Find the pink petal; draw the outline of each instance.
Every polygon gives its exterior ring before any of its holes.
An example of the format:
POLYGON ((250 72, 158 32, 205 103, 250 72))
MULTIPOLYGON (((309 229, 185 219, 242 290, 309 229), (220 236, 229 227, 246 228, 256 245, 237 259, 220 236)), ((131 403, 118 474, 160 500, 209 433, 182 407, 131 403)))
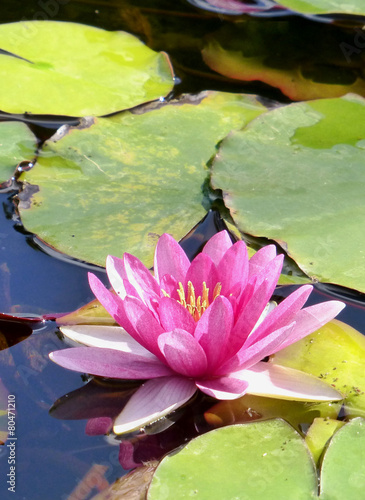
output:
POLYGON ((165 331, 170 331, 179 328, 193 334, 196 326, 196 324, 192 316, 187 309, 175 300, 167 297, 163 297, 160 301, 159 306, 159 314, 160 322, 162 326, 165 331))
POLYGON ((166 377, 147 381, 133 395, 115 421, 113 430, 116 434, 120 434, 137 430, 146 425, 161 418, 175 410, 187 402, 193 396, 196 391, 196 387, 193 381, 182 377, 166 377))
POLYGON ((266 336, 271 331, 276 330, 296 319, 296 315, 306 302, 309 296, 312 291, 313 287, 309 285, 304 285, 293 292, 276 307, 262 322, 248 338, 245 344, 247 346, 251 345, 258 340, 266 336))
POLYGON ((179 287, 179 283, 170 275, 166 274, 167 275, 164 275, 160 282, 160 297, 166 296, 165 293, 171 298, 177 300, 179 299, 179 295, 178 295, 177 291, 179 287))
POLYGON ((227 361, 216 371, 216 375, 223 375, 234 372, 239 370, 248 368, 280 349, 282 344, 288 338, 294 327, 294 322, 289 325, 287 325, 273 332, 266 337, 260 340, 247 348, 244 345, 232 358, 227 361))
POLYGON ((231 377, 223 377, 219 378, 205 380, 200 380, 195 382, 197 387, 203 392, 208 395, 217 399, 224 400, 230 400, 239 398, 245 394, 249 384, 245 381, 231 377))
POLYGON ((190 281, 194 288, 196 297, 201 296, 203 289, 203 282, 205 282, 206 286, 209 290, 209 302, 212 302, 214 288, 218 282, 218 275, 217 270, 213 262, 209 256, 203 253, 199 253, 193 260, 186 274, 184 288, 186 293, 188 282, 190 281))
POLYGON ((295 317, 295 325, 293 330, 286 340, 282 344, 279 348, 275 349, 274 353, 301 339, 317 330, 337 316, 345 306, 345 304, 339 301, 328 301, 308 307, 298 312, 295 317))
POLYGON ((132 328, 132 333, 126 328, 127 332, 131 334, 132 337, 144 347, 162 360, 157 341, 159 335, 165 331, 152 313, 138 298, 128 296, 124 299, 123 303, 125 314, 132 328))
POLYGON ((127 278, 124 267, 124 264, 122 259, 109 255, 108 254, 106 261, 106 268, 109 280, 114 290, 121 299, 124 299, 128 293, 125 287, 124 282, 127 278))
POLYGON ((214 372, 215 368, 221 364, 225 358, 228 340, 233 324, 234 319, 232 307, 228 299, 219 295, 204 313, 198 322, 195 330, 194 337, 204 349, 208 363, 208 372, 214 372))
POLYGON ((151 274, 151 273, 143 264, 139 259, 130 254, 126 253, 125 252, 123 261, 128 281, 134 288, 145 305, 154 313, 153 299, 159 299, 160 295, 160 288, 155 278, 151 274))
POLYGON ((156 357, 151 352, 147 350, 141 345, 121 327, 98 325, 75 325, 68 327, 60 327, 61 332, 68 338, 84 345, 101 348, 106 348, 128 352, 132 352, 136 354, 140 354, 146 357, 152 358, 156 357))
MULTIPOLYGON (((250 299, 248 301, 239 317, 237 319, 229 341, 232 354, 240 348, 244 343, 256 324, 265 308, 275 289, 281 271, 283 256, 277 256, 274 260, 270 261, 258 278, 259 281, 256 284, 256 288, 250 299)), ((240 310, 240 304, 236 309, 240 310)))
POLYGON ((224 231, 219 232, 209 239, 209 240, 203 248, 202 252, 208 255, 217 267, 223 256, 230 247, 232 247, 232 242, 228 233, 225 229, 224 231))
POLYGON ((88 274, 89 284, 91 289, 96 297, 102 305, 107 311, 114 319, 118 323, 127 331, 132 335, 136 335, 134 334, 132 326, 129 321, 125 313, 124 308, 123 301, 117 296, 110 292, 96 276, 91 273, 88 274))
POLYGON ((247 247, 243 241, 239 241, 229 248, 222 258, 217 268, 219 277, 218 279, 222 286, 221 294, 227 296, 232 293, 235 286, 239 285, 238 291, 246 286, 248 275, 248 260, 247 247))
POLYGON ((232 376, 247 381, 249 385, 247 393, 259 396, 300 401, 336 401, 344 397, 332 387, 316 377, 294 369, 272 364, 272 363, 259 362, 250 368, 233 373, 232 376))
POLYGON ((167 274, 171 275, 178 282, 184 283, 186 274, 190 264, 189 260, 182 248, 171 236, 165 233, 159 239, 156 247, 154 259, 154 273, 156 280, 160 283, 164 275, 167 274))
POLYGON ((159 347, 165 358, 166 362, 175 372, 188 377, 199 377, 206 373, 207 367, 207 359, 203 349, 190 333, 180 329, 176 329, 173 331, 164 333, 159 336, 158 343, 159 347))
POLYGON ((89 347, 79 347, 50 352, 50 359, 61 366, 68 369, 83 373, 104 377, 120 379, 143 379, 167 376, 173 373, 170 369, 156 358, 146 357, 140 354, 118 351, 111 349, 104 349, 89 347))
POLYGON ((253 255, 249 261, 249 276, 257 275, 265 268, 268 263, 276 257, 276 249, 275 245, 269 245, 264 247, 259 250, 253 255))

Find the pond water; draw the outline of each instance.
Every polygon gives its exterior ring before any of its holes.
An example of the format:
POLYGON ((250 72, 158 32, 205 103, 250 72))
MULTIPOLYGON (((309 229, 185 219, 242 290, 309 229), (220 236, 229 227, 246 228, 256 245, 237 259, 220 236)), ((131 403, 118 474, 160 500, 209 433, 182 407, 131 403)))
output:
MULTIPOLYGON (((65 499, 89 499, 108 483, 110 484, 125 473, 119 461, 119 442, 102 436, 90 436, 85 433, 86 418, 94 416, 85 402, 85 411, 75 409, 71 404, 58 419, 49 415, 49 409, 59 397, 85 386, 85 377, 58 367, 48 360, 48 352, 65 347, 57 332, 57 327, 54 321, 19 324, 0 319, 0 332, 3 349, 0 353, 0 379, 7 393, 15 396, 17 413, 16 418, 16 496, 9 493, 8 497, 26 500, 65 499)), ((151 1, 123 1, 71 0, 36 2, 4 0, 0 8, 2 23, 36 19, 64 20, 88 24, 111 30, 125 30, 135 34, 155 50, 164 50, 170 54, 177 78, 174 94, 178 96, 182 92, 196 92, 207 89, 261 94, 262 98, 286 103, 291 100, 278 90, 264 83, 232 81, 213 72, 201 61, 198 49, 201 37, 231 23, 220 14, 200 12, 187 2, 151 1)), ((104 269, 71 259, 43 245, 23 227, 15 212, 12 197, 16 192, 8 188, 0 192, 0 199, 3 209, 0 218, 0 312, 27 317, 58 314, 73 311, 94 298, 87 283, 87 272, 92 271, 107 283, 104 269)), ((318 285, 310 300, 310 304, 338 297, 348 305, 339 318, 360 331, 364 331, 365 303, 363 295, 334 286, 318 285)), ((151 436, 151 445, 166 451, 181 443, 185 438, 208 429, 201 416, 201 411, 209 406, 209 400, 201 398, 194 410, 189 409, 173 430, 166 429, 164 438, 157 442, 151 436)), ((192 257, 207 239, 219 229, 221 222, 214 212, 182 243, 188 254, 192 257)), ((304 36, 321 31, 321 36, 336 35, 338 28, 307 19, 286 16, 304 36)), ((115 400, 124 386, 117 386, 104 390, 95 384, 84 397, 96 401, 95 405, 115 407, 115 400)), ((28 118, 33 124, 33 129, 42 141, 63 121, 28 118)), ((0 446, 1 498, 7 498, 5 470, 7 471, 8 449, 0 446)), ((285 297, 294 287, 279 287, 277 294, 285 297)))

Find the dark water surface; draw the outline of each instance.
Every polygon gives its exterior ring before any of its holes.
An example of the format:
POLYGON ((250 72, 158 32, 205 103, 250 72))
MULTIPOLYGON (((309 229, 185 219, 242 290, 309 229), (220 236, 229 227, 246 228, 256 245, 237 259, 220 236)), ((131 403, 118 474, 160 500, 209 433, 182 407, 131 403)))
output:
MULTIPOLYGON (((7 493, 8 449, 0 445, 0 498, 12 498, 28 500, 87 499, 98 493, 94 483, 112 482, 125 473, 118 461, 119 445, 103 436, 86 436, 85 431, 86 420, 60 420, 49 416, 49 409, 58 398, 84 385, 86 380, 81 375, 63 369, 48 361, 48 353, 53 350, 63 348, 65 343, 57 336, 55 322, 37 323, 32 326, 15 324, 0 321, 0 333, 3 337, 2 346, 11 345, 0 352, 0 378, 8 393, 15 396, 17 412, 16 419, 16 493, 7 493), (90 479, 80 483, 88 473, 90 479)), ((92 1, 56 0, 44 1, 2 0, 0 7, 0 23, 37 19, 65 20, 97 26, 112 30, 121 29, 134 33, 156 50, 166 50, 170 55, 180 83, 176 86, 175 93, 215 89, 236 92, 254 92, 271 99, 289 102, 280 92, 263 84, 230 82, 212 73, 201 61, 196 42, 205 32, 213 31, 226 22, 222 16, 200 12, 185 1, 92 1), (150 29, 143 23, 143 19, 150 19, 150 29), (184 33, 184 43, 179 42, 180 33, 184 33), (190 50, 186 41, 190 37, 190 50)), ((72 260, 39 244, 34 236, 23 228, 15 213, 12 197, 15 191, 0 192, 0 202, 3 209, 0 215, 0 312, 22 315, 41 315, 72 311, 94 298, 87 284, 87 272, 91 270, 106 282, 105 270, 72 260)), ((361 331, 364 327, 364 296, 332 286, 320 285, 310 299, 310 304, 336 297, 346 301, 348 306, 339 318, 361 331)), ((211 215, 183 245, 191 256, 202 246, 203 242, 219 229, 220 223, 215 215, 211 215)), ((45 139, 57 124, 53 117, 48 124, 40 117, 33 128, 41 139, 45 139)), ((293 17, 293 22, 307 27, 314 22, 293 17)), ((294 288, 284 286, 277 291, 285 296, 294 288)), ((5 417, 0 417, 0 430, 4 428, 5 417)))

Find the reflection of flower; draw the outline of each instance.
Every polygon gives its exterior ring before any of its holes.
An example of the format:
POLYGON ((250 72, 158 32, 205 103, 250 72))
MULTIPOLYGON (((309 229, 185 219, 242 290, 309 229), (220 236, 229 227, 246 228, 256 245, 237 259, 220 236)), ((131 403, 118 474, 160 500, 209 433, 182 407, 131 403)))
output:
POLYGON ((282 255, 276 256, 275 246, 268 246, 260 250, 249 260, 244 242, 240 241, 233 245, 225 230, 211 238, 201 253, 190 263, 185 253, 173 238, 165 233, 159 240, 155 252, 154 277, 136 257, 126 253, 122 259, 109 256, 107 260, 107 273, 116 295, 109 291, 94 275, 90 275, 90 285, 96 296, 121 327, 79 326, 61 329, 66 335, 88 346, 68 349, 51 353, 51 359, 63 367, 104 377, 127 379, 149 379, 131 398, 114 423, 114 432, 121 433, 138 428, 171 412, 189 400, 198 388, 205 393, 218 399, 235 399, 246 393, 302 400, 328 400, 340 398, 336 391, 315 378, 301 372, 259 361, 314 331, 337 315, 343 307, 343 303, 332 301, 301 309, 312 290, 312 286, 301 286, 275 308, 269 303, 281 271, 282 255))

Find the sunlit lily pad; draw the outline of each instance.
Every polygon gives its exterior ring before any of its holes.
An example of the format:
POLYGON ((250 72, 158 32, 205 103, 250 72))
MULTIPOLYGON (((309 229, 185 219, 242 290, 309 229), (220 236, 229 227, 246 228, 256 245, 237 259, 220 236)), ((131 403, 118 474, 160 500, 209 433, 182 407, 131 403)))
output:
POLYGON ((322 463, 321 484, 320 500, 341 500, 345 499, 358 500, 363 500, 365 488, 365 420, 361 418, 356 418, 337 431, 330 442, 322 463))
POLYGON ((345 424, 343 421, 327 418, 317 417, 319 418, 315 418, 307 433, 305 437, 306 442, 310 450, 317 465, 319 464, 320 458, 324 450, 326 445, 336 431, 345 424))
MULTIPOLYGON (((365 96, 365 82, 361 70, 364 64, 363 56, 354 41, 355 32, 346 32, 338 28, 326 31, 321 24, 304 24, 297 20, 283 21, 272 20, 264 22, 252 19, 233 25, 226 25, 220 30, 207 37, 202 53, 205 63, 216 72, 236 80, 249 81, 260 81, 277 88, 292 100, 305 100, 328 97, 339 97, 351 92, 365 96), (351 64, 347 64, 346 59, 351 59, 351 64), (348 48, 354 45, 354 51, 348 48)), ((361 43, 365 41, 365 33, 361 43)))
POLYGON ((345 412, 352 416, 365 416, 365 337, 359 332, 348 325, 337 320, 333 320, 314 333, 306 337, 302 340, 276 353, 272 358, 273 363, 298 369, 317 376, 332 385, 345 396, 344 407, 345 412))
MULTIPOLYGON (((209 173, 206 164, 216 152, 216 145, 230 130, 239 128, 265 110, 254 97, 213 92, 178 103, 172 103, 142 114, 123 113, 108 119, 96 119, 94 124, 82 130, 73 130, 57 142, 48 141, 35 168, 24 175, 24 180, 38 186, 40 191, 31 196, 31 209, 25 201, 20 204, 21 218, 27 229, 35 233, 49 244, 66 253, 83 260, 103 265, 108 254, 121 256, 126 250, 140 258, 148 265, 152 265, 152 258, 157 238, 166 231, 179 239, 193 227, 206 213, 206 202, 203 192, 203 184, 209 173)), ((28 186, 30 194, 38 189, 28 186)))
POLYGON ((318 100, 308 103, 294 104, 271 111, 253 121, 242 131, 233 132, 223 142, 213 166, 212 182, 214 187, 223 190, 225 202, 240 230, 256 236, 263 236, 276 240, 296 262, 303 271, 312 278, 353 288, 365 293, 365 234, 364 225, 365 215, 364 192, 365 177, 364 160, 365 138, 365 100, 355 96, 348 96, 343 98, 318 100))
POLYGON ((1 80, 0 109, 12 113, 36 113, 81 116, 88 115, 102 115, 130 107, 167 95, 173 86, 173 76, 166 56, 155 52, 148 48, 138 39, 132 35, 124 32, 110 32, 81 24, 46 21, 24 21, 0 26, 0 48, 10 54, 0 54, 0 74, 1 80))
POLYGON ((263 499, 277 500, 285 498, 308 500, 317 491, 317 481, 311 456, 302 439, 291 426, 280 420, 269 421, 224 427, 210 432, 193 440, 178 453, 164 458, 158 467, 152 481, 148 495, 148 500, 160 500, 170 498, 177 500, 189 498, 231 500, 235 499, 246 500, 252 499, 259 500, 263 499))
POLYGON ((9 179, 12 175, 18 163, 22 161, 32 161, 35 155, 37 145, 37 141, 34 135, 24 123, 13 121, 15 122, 0 122, 0 183, 9 179))
POLYGON ((279 3, 291 10, 305 14, 336 14, 359 15, 365 16, 365 6, 363 0, 349 0, 345 2, 341 2, 338 0, 280 0, 279 3))

